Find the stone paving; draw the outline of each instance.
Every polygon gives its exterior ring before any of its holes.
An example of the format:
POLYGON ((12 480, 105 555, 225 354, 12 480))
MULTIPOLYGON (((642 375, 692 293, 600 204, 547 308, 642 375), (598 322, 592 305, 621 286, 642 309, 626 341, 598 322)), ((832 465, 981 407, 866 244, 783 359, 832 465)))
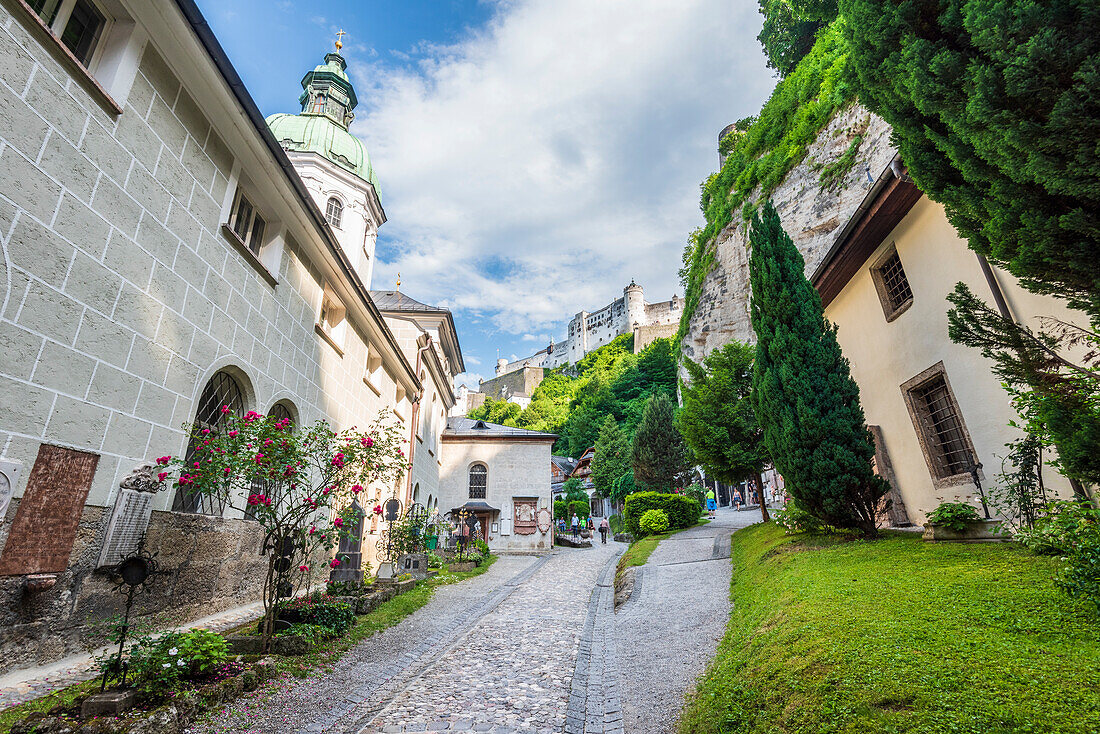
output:
POLYGON ((675 731, 682 702, 715 653, 730 616, 730 536, 734 530, 760 521, 760 509, 737 511, 723 507, 709 524, 683 531, 663 540, 636 574, 633 594, 614 615, 619 643, 618 670, 621 689, 623 730, 632 734, 670 734, 675 731))

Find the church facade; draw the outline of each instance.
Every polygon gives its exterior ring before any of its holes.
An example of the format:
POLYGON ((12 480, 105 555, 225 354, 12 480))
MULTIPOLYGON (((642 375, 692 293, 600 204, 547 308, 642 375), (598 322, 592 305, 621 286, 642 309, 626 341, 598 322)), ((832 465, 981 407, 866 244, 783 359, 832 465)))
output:
MULTIPOLYGON (((376 229, 386 221, 367 151, 347 129, 357 102, 338 47, 302 79, 301 113, 264 119, 193 1, 64 0, 65 13, 35 11, 35 3, 0 3, 0 120, 0 216, 0 391, 0 626, 0 672, 39 665, 79 652, 96 622, 119 610, 120 599, 104 569, 111 558, 113 517, 132 493, 134 470, 162 454, 182 455, 189 449, 183 423, 221 421, 220 407, 278 415, 300 425, 324 419, 338 430, 368 423, 382 411, 392 411, 404 430, 413 472, 392 486, 369 487, 367 500, 436 495, 444 416, 454 402, 451 379, 463 367, 453 322, 442 308, 410 313, 398 302, 381 309, 370 291, 376 229), (95 27, 86 33, 68 33, 74 2, 95 27)), ((263 537, 257 522, 230 511, 215 510, 169 489, 148 496, 146 548, 168 574, 139 599, 135 613, 168 612, 181 622, 251 603, 260 596, 263 537)), ((369 526, 362 537, 365 561, 375 547, 369 526)))

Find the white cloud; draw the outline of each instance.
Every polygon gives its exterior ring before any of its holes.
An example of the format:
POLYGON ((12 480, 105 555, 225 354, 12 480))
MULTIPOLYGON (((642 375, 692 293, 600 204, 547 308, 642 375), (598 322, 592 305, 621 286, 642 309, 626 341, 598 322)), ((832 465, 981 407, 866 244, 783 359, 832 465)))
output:
POLYGON ((458 386, 464 384, 471 390, 477 392, 480 384, 480 383, 484 378, 482 374, 475 372, 468 372, 461 373, 454 378, 454 385, 458 386))
POLYGON ((608 303, 632 277, 645 287, 648 300, 666 300, 675 292, 682 248, 689 232, 701 223, 697 185, 717 167, 716 135, 728 122, 756 112, 773 85, 755 39, 760 22, 755 3, 720 0, 520 0, 501 4, 491 24, 452 47, 417 47, 425 55, 414 69, 388 67, 382 59, 356 63, 352 70, 364 108, 353 130, 368 142, 389 219, 382 232, 375 282, 392 282, 397 270, 425 301, 444 304, 469 317, 484 316, 497 330, 516 335, 548 331, 556 337, 572 314, 608 303))
POLYGON ((464 353, 463 358, 464 363, 470 365, 474 366, 478 366, 481 364, 481 360, 476 357, 472 355, 465 355, 464 353))
POLYGON ((532 334, 528 333, 523 335, 521 339, 525 342, 549 342, 551 338, 549 334, 532 334))

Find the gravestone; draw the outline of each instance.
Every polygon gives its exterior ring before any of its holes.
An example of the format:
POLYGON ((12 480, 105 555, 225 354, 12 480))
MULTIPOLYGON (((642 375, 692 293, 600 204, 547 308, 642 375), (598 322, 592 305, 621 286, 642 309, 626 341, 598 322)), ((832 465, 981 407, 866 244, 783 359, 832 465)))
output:
POLYGON ((155 495, 162 485, 154 476, 155 467, 151 464, 145 464, 134 469, 132 473, 122 481, 116 500, 97 567, 113 566, 136 552, 149 524, 155 495))
POLYGON ((18 506, 7 541, 0 557, 0 576, 22 575, 38 573, 60 573, 66 570, 86 500, 98 463, 99 455, 51 445, 42 444, 29 477, 26 490, 18 506))
POLYGON ((9 506, 14 494, 15 489, 18 483, 18 479, 21 468, 21 463, 8 460, 0 460, 0 523, 4 520, 9 506))
POLYGON ((427 578, 429 569, 428 566, 428 556, 424 553, 414 553, 412 554, 404 554, 399 557, 396 566, 395 575, 409 574, 414 579, 420 579, 427 578))

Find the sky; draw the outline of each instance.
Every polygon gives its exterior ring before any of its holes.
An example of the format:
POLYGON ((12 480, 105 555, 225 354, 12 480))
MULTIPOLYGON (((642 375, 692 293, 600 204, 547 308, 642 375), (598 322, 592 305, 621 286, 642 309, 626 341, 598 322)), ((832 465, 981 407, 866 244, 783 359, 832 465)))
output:
POLYGON ((392 289, 399 272, 402 292, 418 300, 452 309, 467 370, 456 382, 473 386, 493 376, 496 358, 522 358, 564 337, 568 320, 580 310, 594 311, 619 296, 632 279, 644 287, 647 301, 663 301, 683 292, 677 275, 686 238, 704 222, 699 207, 699 184, 717 168, 717 134, 727 123, 756 113, 776 83, 756 40, 762 22, 755 0, 326 0, 198 0, 200 7, 264 115, 296 111, 301 77, 331 50, 336 31, 345 30, 343 53, 360 102, 351 130, 367 143, 388 220, 380 230, 372 289, 392 289))

